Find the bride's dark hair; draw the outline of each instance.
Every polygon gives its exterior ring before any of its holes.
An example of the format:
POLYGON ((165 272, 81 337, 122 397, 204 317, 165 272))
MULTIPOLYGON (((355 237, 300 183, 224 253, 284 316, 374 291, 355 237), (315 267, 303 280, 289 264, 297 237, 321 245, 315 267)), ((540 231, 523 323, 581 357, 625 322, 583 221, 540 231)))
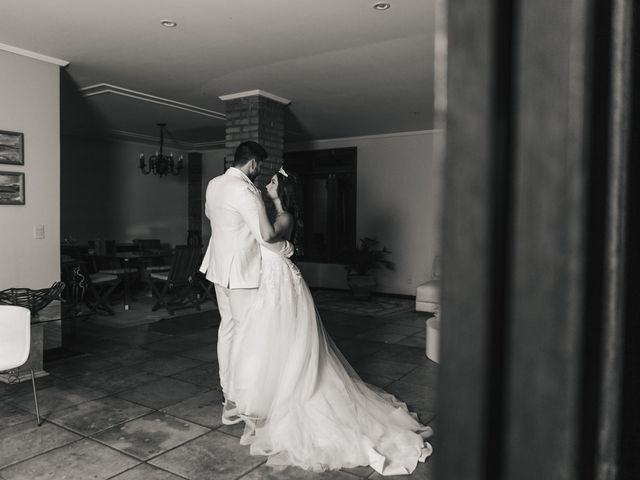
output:
POLYGON ((294 225, 291 237, 293 241, 296 237, 296 233, 298 232, 301 220, 300 218, 297 200, 297 190, 296 186, 297 182, 295 177, 290 173, 286 176, 279 172, 276 172, 278 181, 277 194, 281 201, 283 209, 292 215, 294 225))

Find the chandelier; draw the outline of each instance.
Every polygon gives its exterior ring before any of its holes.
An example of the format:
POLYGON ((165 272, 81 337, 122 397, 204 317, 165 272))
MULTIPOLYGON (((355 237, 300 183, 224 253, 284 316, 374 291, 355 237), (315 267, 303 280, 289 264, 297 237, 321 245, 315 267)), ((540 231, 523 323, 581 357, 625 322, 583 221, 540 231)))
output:
POLYGON ((144 154, 140 152, 139 161, 139 167, 142 173, 146 175, 152 173, 161 177, 168 174, 178 175, 183 168, 183 155, 180 156, 177 162, 174 162, 173 152, 166 156, 163 151, 165 123, 159 123, 157 124, 160 128, 160 146, 159 151, 156 151, 155 155, 150 156, 149 161, 147 166, 144 154))

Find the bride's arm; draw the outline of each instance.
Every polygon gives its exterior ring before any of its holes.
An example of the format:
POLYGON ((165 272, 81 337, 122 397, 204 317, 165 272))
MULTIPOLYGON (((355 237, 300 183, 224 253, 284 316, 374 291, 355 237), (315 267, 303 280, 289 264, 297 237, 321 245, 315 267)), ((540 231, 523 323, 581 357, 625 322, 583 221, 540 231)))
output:
POLYGON ((290 215, 280 215, 273 224, 269 221, 264 203, 260 202, 259 214, 260 232, 262 237, 266 242, 271 243, 283 240, 288 240, 288 232, 290 231, 292 219, 290 215))
POLYGON ((294 247, 289 241, 278 238, 279 227, 277 232, 268 220, 264 204, 259 194, 248 189, 238 192, 238 211, 242 216, 251 231, 258 242, 283 255, 289 258, 294 252, 294 247), (265 228, 265 233, 261 230, 265 228))

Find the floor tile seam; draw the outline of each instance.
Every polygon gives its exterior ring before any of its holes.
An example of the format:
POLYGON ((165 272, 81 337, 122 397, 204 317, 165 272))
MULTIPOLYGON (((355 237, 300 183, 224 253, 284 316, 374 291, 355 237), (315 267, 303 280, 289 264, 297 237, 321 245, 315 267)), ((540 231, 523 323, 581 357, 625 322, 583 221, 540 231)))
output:
POLYGON ((36 417, 35 413, 25 412, 25 414, 29 414, 33 418, 28 418, 26 419, 13 424, 14 425, 0 426, 0 432, 1 434, 2 430, 26 423, 30 421, 35 421, 36 417))
MULTIPOLYGON (((400 377, 396 378, 388 374, 382 374, 379 369, 368 369, 367 366, 361 364, 356 366, 352 366, 353 368, 359 376, 366 375, 364 376, 371 375, 378 375, 383 377, 392 379, 393 381, 397 381, 400 377)), ((404 374, 399 374, 402 375, 404 374)))
MULTIPOLYGON (((160 380, 164 378, 169 378, 158 375, 156 375, 158 378, 143 382, 144 383, 135 384, 134 386, 130 386, 116 391, 116 390, 109 392, 110 397, 111 396, 116 396, 121 394, 127 391, 134 390, 141 387, 145 386, 149 384, 160 380)), ((146 372, 144 373, 148 373, 150 372, 146 372)))
MULTIPOLYGON (((29 379, 24 382, 20 382, 17 384, 10 384, 13 385, 17 385, 13 388, 17 388, 17 386, 21 385, 25 384, 26 386, 27 382, 30 386, 29 387, 25 387, 23 388, 28 388, 29 392, 24 392, 20 395, 18 396, 23 396, 28 394, 26 393, 31 393, 31 395, 33 395, 31 387, 31 383, 30 379, 29 379)), ((36 388, 38 392, 45 390, 52 387, 54 385, 50 385, 43 387, 45 388, 38 388, 38 381, 37 383, 38 378, 36 378, 36 388)), ((0 397, 0 403, 11 403, 9 399, 8 400, 9 397, 3 400, 0 397)), ((42 378, 47 378, 47 376, 43 376, 45 377, 39 377, 42 378)))
POLYGON ((127 390, 123 390, 111 395, 122 400, 125 400, 139 406, 153 409, 154 410, 158 410, 176 405, 183 402, 188 399, 184 398, 174 403, 160 407, 151 407, 127 398, 124 398, 117 396, 127 391, 132 391, 149 384, 155 382, 157 382, 163 379, 168 379, 182 381, 198 387, 204 388, 204 390, 193 395, 197 395, 209 392, 213 390, 218 390, 214 387, 210 387, 206 385, 201 385, 171 377, 160 377, 158 379, 128 388, 127 390))
MULTIPOLYGON (((113 396, 122 400, 124 400, 139 406, 154 410, 163 413, 165 413, 160 411, 164 408, 171 407, 183 402, 189 398, 185 398, 174 403, 169 404, 161 407, 152 407, 148 405, 145 405, 133 400, 127 398, 119 397, 118 394, 114 394, 113 396)), ((195 385, 206 389, 193 395, 197 395, 210 392, 216 389, 200 385, 195 385)), ((161 377, 164 378, 172 378, 170 377, 161 377)), ((134 387, 135 389, 139 387, 134 387)), ((118 392, 121 394, 122 392, 118 392)))
POLYGON ((191 348, 174 352, 173 355, 185 357, 187 355, 183 355, 189 352, 201 350, 205 348, 217 348, 217 341, 213 342, 212 340, 212 342, 208 342, 196 348, 191 348))
MULTIPOLYGON (((413 366, 415 367, 399 378, 398 377, 397 381, 400 381, 414 372, 420 368, 420 366, 418 365, 413 366)), ((406 383, 410 383, 415 384, 414 382, 404 382, 406 383)))
MULTIPOLYGON (((116 364, 113 364, 103 370, 104 369, 93 371, 86 370, 82 373, 64 377, 57 374, 54 369, 47 372, 51 375, 62 380, 68 381, 77 379, 84 376, 86 374, 95 374, 108 372, 116 369, 122 367, 116 364)), ((45 366, 45 371, 47 371, 45 366)), ((106 361, 108 360, 103 360, 106 361)))
POLYGON ((115 475, 111 476, 104 480, 110 480, 128 472, 140 466, 140 462, 139 464, 133 466, 121 472, 116 473, 115 475))
MULTIPOLYGON (((374 360, 382 362, 386 362, 399 365, 410 365, 416 367, 420 366, 419 365, 415 365, 410 363, 398 361, 394 360, 395 357, 390 358, 377 358, 374 360)), ((397 355, 401 355, 404 353, 399 351, 397 355)))
MULTIPOLYGON (((350 475, 355 477, 359 479, 365 479, 369 477, 372 473, 367 474, 369 475, 364 476, 354 473, 344 470, 346 469, 340 468, 342 469, 336 470, 342 473, 350 475)), ((362 467, 362 465, 359 466, 354 468, 362 467)), ((370 465, 366 465, 365 467, 366 467, 370 465)))
POLYGON ((71 363, 84 357, 90 357, 95 356, 89 353, 80 353, 82 354, 75 355, 71 357, 57 359, 50 362, 44 362, 46 363, 55 364, 53 365, 59 364, 64 365, 68 363, 71 363))
MULTIPOLYGON (((119 329, 106 337, 113 340, 117 340, 120 338, 127 337, 126 332, 122 332, 127 328, 136 328, 134 327, 126 327, 122 329, 119 329)), ((175 336, 175 334, 158 332, 150 331, 147 328, 147 333, 157 335, 161 335, 169 338, 159 340, 167 340, 175 336)))
MULTIPOLYGON (((215 367, 218 372, 219 370, 219 364, 216 362, 210 362, 204 361, 199 365, 197 365, 193 367, 188 368, 180 372, 178 372, 174 374, 168 375, 168 377, 173 377, 173 375, 177 375, 179 373, 183 373, 191 370, 204 368, 202 367, 205 365, 210 364, 215 367)), ((184 357, 182 358, 186 358, 188 357, 184 357)))
MULTIPOLYGON (((160 376, 164 378, 174 378, 174 375, 178 375, 193 368, 196 368, 207 362, 201 362, 201 364, 188 367, 180 370, 174 373, 168 374, 170 375, 165 375, 152 371, 141 368, 141 370, 147 373, 155 374, 160 376)), ((184 357, 182 358, 186 358, 188 357, 184 357)))
POLYGON ((229 425, 222 424, 224 425, 221 425, 215 429, 213 430, 230 437, 238 441, 238 445, 240 445, 239 440, 240 440, 239 437, 236 436, 228 432, 227 432, 220 430, 222 428, 229 425))
MULTIPOLYGON (((66 359, 64 363, 61 362, 56 365, 56 362, 44 362, 45 366, 49 368, 48 371, 51 375, 59 368, 57 367, 64 367, 67 363, 74 364, 86 358, 86 357, 79 355, 66 359), (48 365, 46 364, 53 363, 53 365, 48 365)), ((104 359, 101 355, 91 354, 86 354, 92 356, 91 360, 98 360, 107 363, 107 369, 111 367, 117 367, 117 365, 111 361, 104 359)), ((102 370, 94 370, 97 372, 102 370)))
POLYGON ((117 449, 112 447, 109 445, 102 442, 97 439, 90 437, 85 437, 80 440, 87 440, 95 443, 101 446, 107 447, 109 449, 115 452, 126 456, 134 460, 138 463, 131 468, 138 466, 142 463, 144 463, 144 461, 126 452, 117 449))
POLYGON ((268 455, 264 460, 257 465, 254 466, 240 475, 234 478, 233 480, 239 480, 248 475, 255 470, 256 470, 262 466, 265 465, 268 460, 268 455))
MULTIPOLYGON (((57 422, 56 419, 47 419, 48 422, 82 436, 86 438, 91 438, 92 440, 93 435, 96 435, 109 429, 140 418, 144 416, 148 415, 154 412, 154 410, 148 407, 143 407, 148 409, 149 411, 141 414, 120 422, 115 423, 106 428, 97 431, 89 434, 84 434, 62 424, 57 422)), ((68 408, 75 408, 73 406, 68 408)), ((137 406, 143 406, 135 404, 137 406)))
MULTIPOLYGON (((192 365, 176 372, 172 373, 168 375, 162 375, 165 377, 170 377, 171 375, 175 375, 181 372, 184 372, 193 368, 197 368, 204 363, 208 363, 203 360, 200 360, 196 358, 181 357, 178 355, 173 355, 180 358, 181 359, 191 360, 195 362, 199 362, 198 364, 194 365, 192 365)), ((155 372, 150 372, 146 370, 140 366, 139 368, 143 371, 149 373, 153 373, 155 372)), ((141 365, 145 365, 143 364, 151 362, 154 360, 149 360, 147 361, 140 364, 141 365)))
POLYGON ((121 363, 117 364, 117 368, 130 367, 135 367, 139 365, 148 361, 150 360, 148 358, 140 361, 135 361, 132 363, 121 363))
POLYGON ((80 435, 79 438, 73 440, 69 442, 38 453, 29 457, 25 458, 13 463, 5 465, 0 467, 0 474, 5 470, 20 464, 34 459, 38 457, 68 446, 86 439, 80 435))
MULTIPOLYGON (((185 340, 179 335, 174 335, 170 338, 164 338, 161 340, 159 340, 152 342, 139 343, 140 348, 144 348, 145 345, 154 345, 157 343, 168 343, 170 344, 180 340, 185 340)), ((191 339, 187 339, 187 341, 196 344, 195 348, 205 345, 207 342, 202 342, 198 340, 191 339)), ((193 345, 189 347, 189 348, 193 348, 193 345)))
POLYGON ((155 350, 147 348, 146 349, 144 345, 140 345, 140 348, 153 353, 162 354, 176 355, 179 353, 191 350, 198 349, 209 345, 205 343, 200 344, 195 346, 191 345, 186 348, 182 349, 174 350, 155 350))
MULTIPOLYGON (((184 419, 175 415, 158 409, 159 410, 156 410, 157 413, 161 413, 170 417, 174 419, 179 420, 183 422, 191 423, 198 426, 205 428, 210 431, 204 433, 211 433, 209 432, 215 430, 215 428, 210 427, 203 425, 197 423, 187 419, 184 419)), ((200 436, 202 435, 198 435, 198 437, 200 436)), ((182 402, 177 402, 180 403, 182 402)), ((173 404, 176 405, 178 404, 173 404)))
MULTIPOLYGON (((334 471, 338 471, 349 476, 351 476, 358 479, 369 478, 367 477, 363 477, 358 475, 354 473, 348 472, 341 469, 336 470, 334 471)), ((330 472, 335 470, 328 470, 325 472, 330 472)))
MULTIPOLYGON (((113 395, 103 390, 92 388, 90 390, 100 393, 104 393, 104 395, 89 399, 90 400, 84 400, 80 402, 74 403, 68 407, 64 407, 66 408, 77 406, 92 401, 104 398, 113 395)), ((27 407, 22 407, 18 404, 11 402, 5 402, 15 406, 28 413, 33 413, 29 410, 26 410, 27 407)), ((40 412, 40 415, 43 420, 46 419, 46 415, 52 412, 40 412)), ((85 388, 89 389, 90 388, 80 386, 81 388, 85 388)), ((39 392, 47 389, 37 390, 39 392)), ((25 393, 24 396, 28 395, 30 394, 25 393)), ((40 405, 40 396, 38 402, 40 405)))
MULTIPOLYGON (((210 390, 222 391, 220 387, 213 386, 213 387, 206 384, 196 382, 185 378, 185 379, 181 380, 183 381, 190 384, 195 386, 199 386, 207 388, 210 390)), ((179 379, 172 377, 174 376, 165 377, 174 379, 179 380, 179 379)))
POLYGON ((117 474, 106 479, 104 480, 110 480, 115 478, 139 467, 143 464, 145 464, 158 469, 167 473, 171 475, 175 475, 177 477, 186 480, 190 480, 188 478, 170 471, 160 467, 156 465, 150 464, 148 462, 144 461, 124 471, 117 474))
MULTIPOLYGON (((180 356, 184 358, 192 359, 197 360, 202 360, 194 357, 190 357, 185 355, 181 355, 179 354, 184 352, 179 352, 175 354, 178 356, 180 356)), ((212 363, 209 361, 202 361, 205 363, 212 363)))
MULTIPOLYGON (((33 413, 27 409, 29 408, 25 405, 24 407, 18 404, 13 403, 11 400, 8 399, 2 402, 19 409, 21 411, 29 414, 33 413)), ((8 427, 0 427, 0 431, 2 430, 8 427)), ((35 412, 32 414, 35 415, 35 412)), ((22 395, 26 395, 26 392, 25 394, 22 395)))
MULTIPOLYGON (((146 463, 172 451, 176 449, 184 446, 210 433, 215 430, 208 427, 203 427, 207 429, 206 431, 186 440, 185 441, 165 450, 160 453, 153 455, 146 459, 140 459, 132 454, 127 453, 105 444, 114 450, 124 453, 141 462, 146 463)), ((102 444, 104 443, 98 439, 92 439, 102 444)), ((158 465, 150 464, 156 467, 158 465)), ((169 471, 170 474, 175 472, 169 471)))
POLYGON ((209 429, 210 431, 214 431, 217 430, 223 426, 223 424, 216 426, 214 426, 206 425, 197 421, 182 417, 174 415, 169 412, 165 412, 164 410, 159 410, 159 412, 168 414, 180 420, 188 422, 201 427, 209 429))
MULTIPOLYGON (((407 338, 411 336, 412 335, 404 335, 400 334, 383 332, 382 335, 399 335, 403 337, 395 341, 383 341, 378 343, 389 344, 397 344, 396 342, 402 341, 407 339, 407 338)), ((368 338, 364 336, 369 335, 372 333, 377 333, 375 332, 368 332, 357 335, 356 338, 361 338, 364 340, 371 340, 368 338)))

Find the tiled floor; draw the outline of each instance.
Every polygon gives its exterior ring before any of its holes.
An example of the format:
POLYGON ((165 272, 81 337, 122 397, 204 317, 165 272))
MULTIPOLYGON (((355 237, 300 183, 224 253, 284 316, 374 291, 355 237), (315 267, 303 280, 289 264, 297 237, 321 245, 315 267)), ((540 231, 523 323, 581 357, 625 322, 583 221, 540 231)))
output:
MULTIPOLYGON (((295 468, 276 470, 265 465, 266 457, 249 456, 248 447, 239 445, 240 428, 220 425, 221 401, 215 350, 219 317, 215 310, 193 315, 185 316, 137 324, 131 312, 126 312, 134 327, 117 317, 93 317, 79 326, 77 347, 84 354, 44 365, 51 375, 37 380, 41 414, 45 420, 41 427, 36 426, 30 382, 17 385, 0 384, 0 480, 77 479, 157 480, 298 479, 336 479, 381 478, 370 467, 362 467, 336 472, 314 473, 295 468)), ((346 357, 366 381, 384 388, 406 402, 425 424, 433 424, 435 416, 437 366, 424 356, 424 315, 412 312, 384 318, 360 316, 321 310, 324 324, 346 357)), ((399 478, 433 479, 434 456, 424 464, 420 464, 412 476, 399 478)))

